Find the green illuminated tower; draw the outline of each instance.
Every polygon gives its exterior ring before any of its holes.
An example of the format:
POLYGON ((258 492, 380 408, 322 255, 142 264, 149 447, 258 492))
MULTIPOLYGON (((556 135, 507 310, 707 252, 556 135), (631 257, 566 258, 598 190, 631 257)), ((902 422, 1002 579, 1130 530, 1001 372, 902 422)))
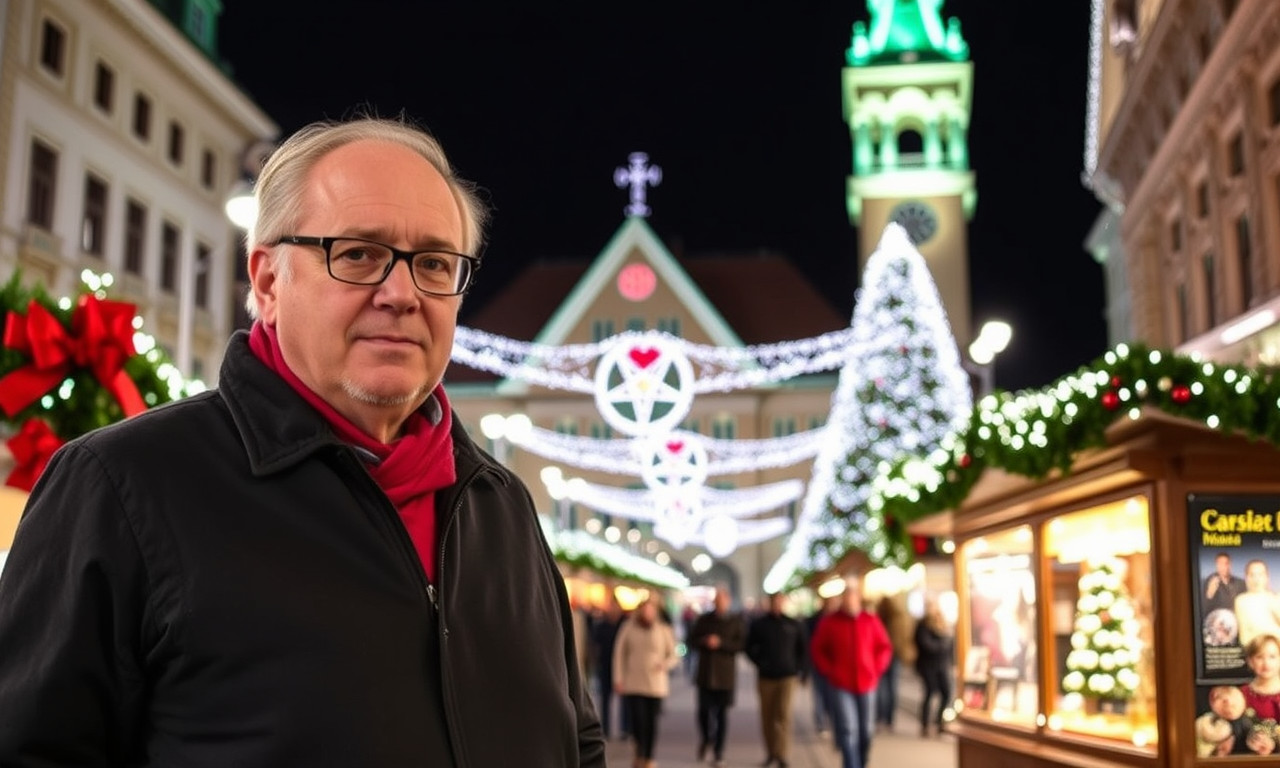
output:
POLYGON ((854 22, 843 75, 843 108, 853 144, 853 171, 847 186, 847 207, 852 224, 859 229, 859 270, 875 250, 887 221, 897 221, 904 226, 923 255, 941 295, 954 337, 963 346, 972 340, 966 226, 976 206, 975 179, 968 162, 967 135, 971 106, 972 63, 956 17, 943 21, 940 10, 943 0, 867 0, 870 22, 854 22))

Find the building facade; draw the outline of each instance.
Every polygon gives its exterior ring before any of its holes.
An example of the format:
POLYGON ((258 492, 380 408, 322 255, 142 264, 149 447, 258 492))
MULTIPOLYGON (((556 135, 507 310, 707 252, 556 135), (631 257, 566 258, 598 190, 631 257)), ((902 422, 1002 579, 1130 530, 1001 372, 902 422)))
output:
POLYGON ((236 270, 243 260, 241 235, 224 216, 224 201, 243 176, 243 160, 253 147, 276 140, 279 128, 235 84, 217 57, 217 23, 221 0, 8 0, 0 3, 0 231, 0 275, 6 279, 19 269, 26 284, 42 283, 53 296, 77 294, 83 270, 112 275, 111 298, 136 304, 145 326, 185 376, 213 383, 242 297, 236 290, 236 270))
POLYGON ((1085 243, 1106 272, 1110 342, 1135 340, 1216 360, 1261 365, 1280 364, 1280 5, 1268 0, 1094 0, 1084 181, 1106 206, 1085 243))

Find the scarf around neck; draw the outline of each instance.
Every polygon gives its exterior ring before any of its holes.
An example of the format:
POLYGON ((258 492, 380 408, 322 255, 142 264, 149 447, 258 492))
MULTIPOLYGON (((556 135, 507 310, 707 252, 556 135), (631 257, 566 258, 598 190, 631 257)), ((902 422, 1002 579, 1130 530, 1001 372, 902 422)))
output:
POLYGON ((456 472, 451 435, 451 411, 442 385, 438 385, 422 406, 413 412, 405 423, 402 435, 390 443, 384 444, 365 433, 302 382, 284 361, 274 328, 258 320, 252 327, 249 340, 250 349, 264 364, 282 378, 330 424, 338 438, 359 449, 356 453, 376 457, 371 461, 366 459, 365 464, 372 477, 395 507, 414 545, 428 579, 435 581, 436 510, 434 493, 456 482, 456 472))

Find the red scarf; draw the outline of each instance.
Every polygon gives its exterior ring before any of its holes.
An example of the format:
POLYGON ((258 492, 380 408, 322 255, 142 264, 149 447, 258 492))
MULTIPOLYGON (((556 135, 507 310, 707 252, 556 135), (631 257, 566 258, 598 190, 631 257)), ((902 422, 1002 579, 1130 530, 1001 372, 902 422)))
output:
POLYGON ((396 508, 417 551, 428 580, 435 580, 435 557, 436 525, 435 492, 454 483, 456 476, 451 435, 451 411, 442 385, 437 386, 433 394, 440 407, 441 419, 433 426, 420 408, 413 412, 405 424, 403 435, 389 444, 384 444, 367 435, 306 386, 285 363, 274 328, 259 321, 254 323, 249 338, 250 349, 266 365, 283 379, 328 421, 339 438, 378 457, 379 463, 365 462, 371 475, 396 508))

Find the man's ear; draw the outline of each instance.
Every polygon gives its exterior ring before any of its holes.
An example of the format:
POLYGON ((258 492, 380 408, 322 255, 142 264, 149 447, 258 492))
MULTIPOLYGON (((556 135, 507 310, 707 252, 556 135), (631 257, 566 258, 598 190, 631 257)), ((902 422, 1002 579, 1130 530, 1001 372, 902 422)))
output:
POLYGON ((276 291, 279 280, 279 266, 277 261, 282 256, 261 245, 253 247, 248 256, 248 273, 251 283, 251 290, 257 302, 259 319, 268 324, 275 324, 276 291))

